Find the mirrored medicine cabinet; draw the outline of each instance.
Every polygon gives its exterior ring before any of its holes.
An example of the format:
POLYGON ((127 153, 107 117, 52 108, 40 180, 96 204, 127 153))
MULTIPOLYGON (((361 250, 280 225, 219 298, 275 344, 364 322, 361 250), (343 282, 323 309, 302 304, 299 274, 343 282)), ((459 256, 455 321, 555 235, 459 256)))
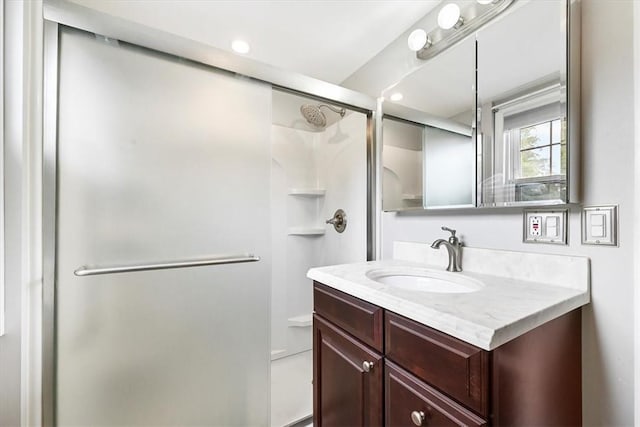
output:
POLYGON ((579 153, 578 148, 578 52, 579 32, 576 7, 565 0, 516 0, 498 16, 465 38, 416 66, 401 79, 383 91, 382 148, 381 160, 383 211, 553 205, 577 202, 579 153))

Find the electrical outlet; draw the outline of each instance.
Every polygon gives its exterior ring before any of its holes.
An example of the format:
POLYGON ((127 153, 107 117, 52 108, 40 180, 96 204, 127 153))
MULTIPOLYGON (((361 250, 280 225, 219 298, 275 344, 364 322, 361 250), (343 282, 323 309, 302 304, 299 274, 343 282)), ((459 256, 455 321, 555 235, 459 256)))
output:
POLYGON ((523 221, 524 225, 523 236, 524 243, 534 243, 567 244, 567 224, 568 210, 563 209, 557 210, 525 210, 523 214, 523 221))
POLYGON ((533 216, 529 217, 529 235, 532 236, 541 236, 542 221, 542 217, 540 216, 533 216))

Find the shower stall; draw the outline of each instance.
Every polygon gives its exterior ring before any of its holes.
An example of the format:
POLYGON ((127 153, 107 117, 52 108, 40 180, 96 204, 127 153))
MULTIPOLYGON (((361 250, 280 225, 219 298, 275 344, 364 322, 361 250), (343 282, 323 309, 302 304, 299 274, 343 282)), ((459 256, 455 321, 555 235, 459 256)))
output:
POLYGON ((120 39, 47 21, 46 32, 44 182, 45 281, 44 312, 44 420, 46 425, 171 425, 288 426, 311 415, 311 341, 312 285, 305 272, 311 266, 367 260, 371 206, 367 199, 371 154, 371 111, 342 102, 319 99, 257 79, 214 68, 206 63, 120 39), (329 221, 340 208, 344 213, 340 228, 329 221))
POLYGON ((312 287, 305 273, 310 267, 366 260, 366 132, 367 120, 365 114, 333 107, 324 109, 319 102, 311 104, 308 98, 281 91, 274 91, 271 136, 271 237, 272 241, 271 312, 271 347, 272 425, 286 425, 309 416, 312 411, 312 359, 311 355, 312 287), (345 213, 342 224, 344 228, 327 223, 339 208, 345 213))

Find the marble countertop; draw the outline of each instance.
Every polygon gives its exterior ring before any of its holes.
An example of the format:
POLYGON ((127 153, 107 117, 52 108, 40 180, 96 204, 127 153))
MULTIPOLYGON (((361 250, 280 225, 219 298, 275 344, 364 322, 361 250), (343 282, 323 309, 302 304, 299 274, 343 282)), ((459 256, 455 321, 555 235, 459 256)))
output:
MULTIPOLYGON (((577 274, 585 277, 586 283, 569 283, 565 286, 549 281, 539 281, 540 277, 513 277, 514 275, 494 275, 483 272, 465 271, 457 273, 447 273, 442 264, 434 265, 408 260, 385 260, 311 268, 306 277, 384 308, 486 350, 491 350, 557 317, 590 302, 588 275, 588 259, 583 258, 586 262, 586 274, 577 274), (418 272, 424 268, 481 281, 484 285, 480 290, 467 293, 437 293, 402 289, 391 285, 386 285, 368 278, 367 273, 372 270, 418 272)), ((576 266, 581 266, 579 257, 561 257, 557 265, 566 265, 577 259, 576 266)), ((495 251, 489 255, 495 256, 495 251)))

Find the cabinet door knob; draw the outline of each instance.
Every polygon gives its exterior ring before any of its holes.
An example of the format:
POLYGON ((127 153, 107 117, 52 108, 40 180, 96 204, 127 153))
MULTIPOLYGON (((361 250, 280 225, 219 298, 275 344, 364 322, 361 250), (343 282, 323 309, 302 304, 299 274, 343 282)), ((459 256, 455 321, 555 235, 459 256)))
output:
POLYGON ((374 362, 366 361, 365 360, 362 364, 362 368, 364 371, 365 372, 369 372, 374 366, 374 362))
POLYGON ((425 419, 425 413, 421 411, 414 411, 412 412, 411 413, 411 419, 413 423, 417 426, 422 426, 425 419))

